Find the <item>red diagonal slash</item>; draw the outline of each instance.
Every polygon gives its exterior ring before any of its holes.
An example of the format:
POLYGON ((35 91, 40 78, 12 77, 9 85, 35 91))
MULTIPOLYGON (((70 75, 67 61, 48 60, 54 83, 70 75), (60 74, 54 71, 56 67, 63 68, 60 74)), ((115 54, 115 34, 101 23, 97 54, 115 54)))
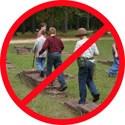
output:
POLYGON ((76 51, 67 59, 55 70, 45 79, 35 88, 22 100, 23 104, 27 105, 30 101, 38 95, 41 91, 45 89, 47 85, 48 85, 57 77, 59 77, 57 76, 61 74, 61 72, 62 72, 69 66, 88 48, 94 43, 107 31, 108 31, 108 27, 104 25, 105 26, 102 26, 93 36, 92 34, 92 38, 91 36, 88 41, 84 44, 76 51))

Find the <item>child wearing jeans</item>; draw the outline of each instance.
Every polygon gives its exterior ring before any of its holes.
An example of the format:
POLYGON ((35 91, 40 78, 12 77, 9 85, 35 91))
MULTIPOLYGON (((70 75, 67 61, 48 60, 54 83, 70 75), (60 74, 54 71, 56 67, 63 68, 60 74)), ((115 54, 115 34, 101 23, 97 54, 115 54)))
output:
POLYGON ((112 45, 113 51, 113 53, 114 61, 112 65, 109 69, 108 71, 108 75, 112 77, 117 75, 119 68, 119 56, 117 50, 116 44, 114 44, 112 45))
MULTIPOLYGON (((46 40, 40 52, 39 51, 39 55, 41 55, 47 50, 48 50, 47 57, 47 71, 46 76, 49 76, 52 72, 52 67, 54 66, 55 69, 59 67, 62 63, 61 55, 62 51, 64 48, 64 47, 63 43, 59 37, 57 37, 56 32, 56 28, 52 27, 50 27, 49 31, 50 35, 46 40)), ((60 86, 58 90, 61 91, 65 91, 66 88, 67 90, 67 85, 65 81, 65 78, 64 73, 62 73, 58 76, 58 80, 60 84, 60 86)))
POLYGON ((40 72, 40 77, 44 77, 44 67, 46 59, 46 54, 47 54, 46 50, 43 54, 39 55, 39 51, 41 50, 44 43, 46 39, 46 35, 45 31, 42 31, 41 36, 38 38, 37 39, 34 46, 33 50, 36 57, 36 59, 37 71, 40 72))

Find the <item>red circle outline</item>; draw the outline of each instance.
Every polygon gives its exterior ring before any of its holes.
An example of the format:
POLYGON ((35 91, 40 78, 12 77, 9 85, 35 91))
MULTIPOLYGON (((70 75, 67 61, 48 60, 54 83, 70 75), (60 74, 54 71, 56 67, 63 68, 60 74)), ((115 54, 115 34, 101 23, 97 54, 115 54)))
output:
POLYGON ((1 72, 3 81, 6 88, 6 89, 13 100, 22 110, 31 116, 41 121, 54 124, 61 124, 59 125, 66 124, 72 124, 81 122, 93 117, 103 110, 113 99, 117 93, 119 89, 122 82, 123 77, 124 73, 124 66, 125 68, 124 61, 125 61, 124 52, 123 48, 122 43, 119 36, 117 32, 110 22, 99 12, 91 7, 82 3, 71 1, 50 1, 52 2, 47 2, 34 7, 33 8, 29 10, 20 17, 17 20, 12 26, 7 34, 5 39, 3 45, 1 53, 1 72), (118 76, 115 84, 112 90, 109 95, 101 105, 97 108, 91 112, 83 116, 77 117, 78 118, 64 119, 55 119, 46 117, 39 114, 30 109, 22 103, 20 99, 17 97, 10 84, 7 73, 6 68, 6 59, 7 51, 9 44, 10 41, 14 33, 20 24, 29 17, 39 11, 48 8, 52 7, 56 7, 57 6, 68 6, 78 8, 86 11, 94 15, 95 16, 106 25, 108 26, 117 44, 120 51, 119 50, 120 60, 120 67, 118 76))

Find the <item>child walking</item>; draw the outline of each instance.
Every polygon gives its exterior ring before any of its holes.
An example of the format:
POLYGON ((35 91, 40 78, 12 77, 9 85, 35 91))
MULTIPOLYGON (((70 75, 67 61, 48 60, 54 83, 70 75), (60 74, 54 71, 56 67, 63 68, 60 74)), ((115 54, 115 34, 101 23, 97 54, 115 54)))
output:
MULTIPOLYGON (((99 55, 99 52, 97 47, 96 44, 94 44, 86 50, 77 60, 78 66, 78 78, 79 88, 79 92, 80 98, 78 103, 80 104, 84 104, 88 103, 86 101, 87 93, 86 86, 87 86, 93 97, 93 102, 95 102, 99 100, 100 94, 97 89, 95 83, 93 79, 93 75, 95 63, 94 55, 95 56, 99 55)), ((76 37, 78 37, 81 39, 78 41, 77 42, 75 47, 75 51, 81 47, 89 38, 87 36, 88 34, 86 29, 85 28, 81 28, 79 29, 78 29, 76 37)))
POLYGON ((44 43, 46 39, 46 33, 47 32, 43 31, 41 32, 41 36, 38 38, 37 39, 34 46, 33 50, 36 57, 36 61, 37 71, 40 72, 40 77, 44 77, 44 67, 46 59, 46 52, 47 54, 46 50, 43 54, 39 55, 39 51, 41 50, 44 43))
MULTIPOLYGON (((52 67, 54 66, 55 69, 62 64, 61 53, 64 48, 64 47, 63 43, 59 37, 57 37, 56 33, 56 29, 54 27, 50 27, 49 31, 50 35, 46 40, 40 52, 39 51, 39 55, 43 54, 46 50, 48 50, 47 57, 47 71, 46 76, 49 76, 52 72, 52 67)), ((62 73, 58 76, 58 80, 60 84, 60 86, 58 90, 61 91, 65 91, 63 90, 67 89, 67 85, 65 81, 65 78, 64 73, 62 73)))
POLYGON ((113 53, 114 61, 111 67, 109 68, 108 73, 109 76, 112 77, 117 75, 119 68, 119 58, 117 50, 116 44, 114 44, 113 43, 112 48, 113 53))

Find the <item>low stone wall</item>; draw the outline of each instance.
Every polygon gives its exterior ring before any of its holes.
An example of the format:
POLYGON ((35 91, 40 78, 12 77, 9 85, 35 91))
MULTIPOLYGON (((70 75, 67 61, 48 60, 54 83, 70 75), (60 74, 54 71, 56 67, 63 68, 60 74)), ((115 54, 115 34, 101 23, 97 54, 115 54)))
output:
POLYGON ((79 115, 83 115, 92 111, 98 107, 98 105, 94 103, 88 103, 84 105, 82 104, 78 104, 78 100, 70 100, 66 102, 65 103, 66 107, 67 106, 73 110, 79 115))
POLYGON ((14 46, 14 51, 15 49, 16 54, 22 55, 26 55, 32 52, 32 48, 31 47, 23 46, 14 46))
MULTIPOLYGON (((40 73, 33 69, 29 70, 25 70, 21 72, 18 74, 19 78, 20 78, 25 81, 25 82, 33 87, 35 87, 45 79, 45 78, 40 77, 40 73)), ((53 82, 53 86, 47 86, 44 90, 45 93, 51 95, 62 96, 67 97, 68 95, 68 93, 66 92, 62 92, 58 91, 59 86, 60 86, 57 79, 56 78, 53 82)), ((73 76, 68 74, 64 74, 67 81, 68 80, 76 77, 73 76)))

